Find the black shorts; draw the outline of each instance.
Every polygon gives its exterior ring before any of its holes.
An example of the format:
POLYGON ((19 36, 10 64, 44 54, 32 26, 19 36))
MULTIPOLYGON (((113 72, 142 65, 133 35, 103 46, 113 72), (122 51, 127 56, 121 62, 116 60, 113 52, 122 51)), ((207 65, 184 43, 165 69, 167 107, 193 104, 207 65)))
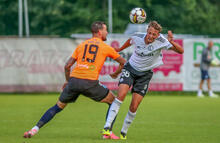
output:
POLYGON ((105 98, 108 94, 109 93, 109 89, 103 85, 101 84, 100 84, 98 80, 92 80, 82 79, 71 77, 68 83, 62 92, 59 98, 60 101, 64 103, 75 102, 79 95, 82 94, 85 96, 90 98, 96 101, 100 101, 105 98))
POLYGON ((143 96, 145 96, 147 91, 148 91, 148 87, 151 79, 153 75, 153 72, 151 70, 143 72, 140 72, 131 67, 131 66, 128 62, 124 67, 122 71, 121 78, 120 76, 119 84, 127 84, 130 88, 132 85, 132 89, 131 92, 133 93, 137 93, 143 96))

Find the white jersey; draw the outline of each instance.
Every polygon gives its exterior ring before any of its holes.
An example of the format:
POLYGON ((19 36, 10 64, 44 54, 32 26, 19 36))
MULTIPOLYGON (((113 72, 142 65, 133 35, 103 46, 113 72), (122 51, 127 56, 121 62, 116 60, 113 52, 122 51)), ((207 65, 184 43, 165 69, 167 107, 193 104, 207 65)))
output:
POLYGON ((166 49, 166 50, 172 47, 172 45, 161 33, 159 36, 154 42, 147 45, 146 44, 144 40, 144 39, 147 34, 137 34, 131 37, 131 44, 134 45, 134 51, 132 54, 132 55, 129 60, 130 65, 136 70, 139 71, 147 71, 159 66, 163 64, 162 57, 163 59, 162 53, 162 49, 166 49))

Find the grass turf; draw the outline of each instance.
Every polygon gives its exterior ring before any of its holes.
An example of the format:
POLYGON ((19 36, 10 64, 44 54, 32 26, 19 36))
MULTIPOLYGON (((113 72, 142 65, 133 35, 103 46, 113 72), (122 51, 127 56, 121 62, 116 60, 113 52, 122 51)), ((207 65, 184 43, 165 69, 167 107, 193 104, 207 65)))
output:
MULTIPOLYGON (((25 131, 33 127, 47 109, 55 104, 60 94, 36 94, 32 95, 26 94, 17 95, 9 94, 0 94, 0 143, 71 143, 95 143, 112 142, 117 143, 121 142, 134 143, 220 143, 220 98, 216 99, 212 99, 207 97, 203 99, 199 99, 194 96, 165 96, 151 95, 145 97, 140 106, 135 119, 128 131, 128 139, 125 141, 117 140, 103 140, 100 132, 104 125, 106 111, 108 107, 106 104, 101 103, 97 103, 85 97, 80 96, 76 103, 70 104, 60 113, 55 116, 48 124, 43 127, 37 135, 30 139, 24 139, 22 136, 25 131)), ((131 98, 131 96, 127 96, 119 112, 113 131, 118 135, 122 126, 125 115, 126 116, 131 98)))

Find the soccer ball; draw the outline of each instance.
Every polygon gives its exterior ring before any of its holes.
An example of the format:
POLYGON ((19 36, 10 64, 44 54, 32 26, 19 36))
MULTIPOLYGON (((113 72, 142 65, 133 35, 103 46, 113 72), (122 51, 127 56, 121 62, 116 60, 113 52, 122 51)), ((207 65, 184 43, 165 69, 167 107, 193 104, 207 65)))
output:
POLYGON ((145 9, 139 8, 133 8, 130 12, 129 18, 130 16, 130 21, 135 24, 140 24, 145 22, 147 16, 145 11, 143 10, 145 9))
POLYGON ((217 59, 213 59, 211 62, 211 65, 216 66, 218 66, 220 64, 218 60, 217 59))

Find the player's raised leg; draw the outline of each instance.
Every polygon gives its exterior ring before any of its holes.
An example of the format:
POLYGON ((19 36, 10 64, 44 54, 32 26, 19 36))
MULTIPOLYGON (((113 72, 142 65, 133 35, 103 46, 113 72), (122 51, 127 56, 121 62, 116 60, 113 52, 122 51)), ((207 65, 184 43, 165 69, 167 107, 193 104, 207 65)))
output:
POLYGON ((58 101, 57 104, 52 107, 46 111, 39 121, 38 122, 33 128, 28 131, 24 133, 23 137, 26 138, 30 138, 36 134, 37 134, 37 133, 41 127, 42 127, 47 123, 58 113, 64 109, 67 104, 68 103, 63 103, 60 101, 58 101))

